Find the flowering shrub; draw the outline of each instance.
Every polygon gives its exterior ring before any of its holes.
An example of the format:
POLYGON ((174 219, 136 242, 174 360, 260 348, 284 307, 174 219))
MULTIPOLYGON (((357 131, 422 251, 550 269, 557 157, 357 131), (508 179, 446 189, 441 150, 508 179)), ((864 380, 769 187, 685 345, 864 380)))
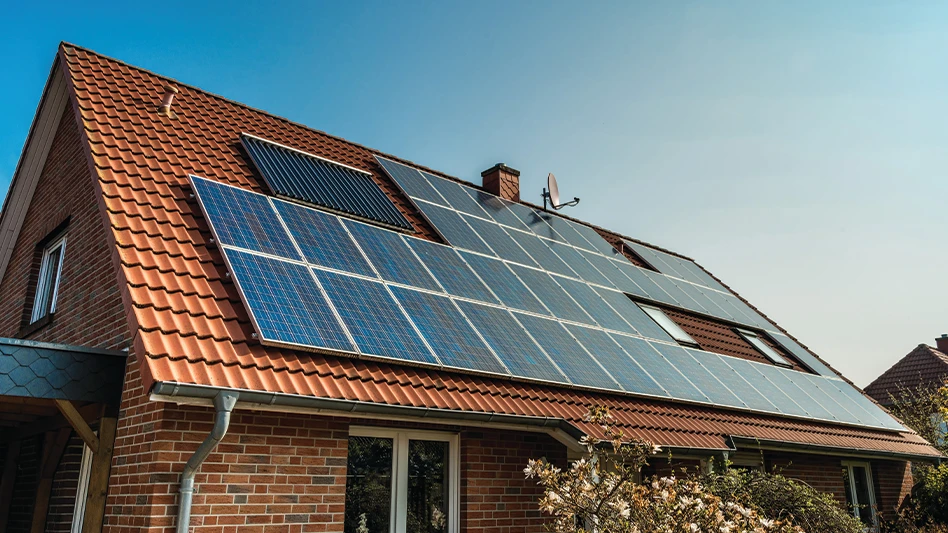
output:
POLYGON ((545 491, 539 502, 540 509, 552 516, 551 530, 559 533, 595 531, 599 533, 650 533, 655 532, 712 533, 803 533, 802 529, 785 520, 773 520, 758 514, 756 510, 732 501, 726 501, 708 492, 700 481, 694 479, 656 478, 647 483, 635 483, 638 473, 649 457, 661 450, 647 443, 629 441, 615 426, 605 408, 593 408, 588 419, 603 426, 605 439, 587 437, 582 441, 587 451, 585 457, 574 462, 569 469, 563 470, 543 460, 530 460, 524 471, 527 478, 535 478, 545 491))
POLYGON ((703 475, 699 479, 706 490, 727 501, 736 501, 755 509, 760 513, 770 517, 789 521, 801 527, 808 533, 863 533, 865 526, 830 495, 817 491, 805 483, 793 480, 776 473, 766 473, 758 471, 726 468, 722 471, 703 475))

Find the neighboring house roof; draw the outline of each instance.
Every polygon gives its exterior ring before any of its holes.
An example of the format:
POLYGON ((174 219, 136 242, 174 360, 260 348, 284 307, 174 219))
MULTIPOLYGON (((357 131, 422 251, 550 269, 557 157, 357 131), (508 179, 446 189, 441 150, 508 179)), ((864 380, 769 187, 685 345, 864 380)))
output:
POLYGON ((466 413, 491 413, 563 419, 584 431, 597 432, 582 420, 589 404, 607 404, 630 435, 664 445, 686 448, 727 449, 727 436, 897 454, 938 455, 924 440, 911 432, 888 432, 630 397, 356 359, 327 353, 311 353, 263 345, 256 341, 250 319, 233 282, 227 278, 221 251, 210 243, 211 233, 188 183, 189 173, 259 192, 267 192, 240 151, 240 133, 250 133, 370 172, 423 236, 435 237, 424 221, 373 159, 378 152, 179 83, 172 118, 155 113, 168 79, 65 43, 58 57, 68 74, 67 80, 101 195, 101 204, 116 243, 118 274, 125 301, 145 390, 160 382, 238 389, 466 413))
POLYGON ((920 386, 943 385, 948 384, 948 355, 926 344, 920 344, 877 378, 865 388, 865 392, 883 405, 892 405, 891 395, 898 397, 901 388, 914 389, 920 386))

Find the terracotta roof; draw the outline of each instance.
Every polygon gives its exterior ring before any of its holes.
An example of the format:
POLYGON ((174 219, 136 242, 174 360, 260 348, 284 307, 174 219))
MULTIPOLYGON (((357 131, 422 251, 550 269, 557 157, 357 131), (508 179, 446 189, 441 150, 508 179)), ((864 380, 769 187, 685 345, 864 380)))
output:
POLYGON ((67 70, 72 101, 90 150, 90 159, 101 193, 103 213, 115 237, 119 282, 126 287, 125 301, 132 331, 137 330, 135 352, 140 361, 145 388, 165 381, 400 405, 563 418, 583 428, 582 416, 590 404, 609 404, 631 434, 667 446, 721 449, 728 435, 889 452, 927 454, 937 453, 914 433, 892 433, 661 402, 492 378, 486 378, 263 346, 253 339, 251 324, 233 283, 226 277, 221 253, 209 244, 210 232, 191 193, 186 176, 192 173, 256 191, 264 190, 241 153, 239 135, 244 131, 370 172, 408 215, 414 209, 376 165, 373 150, 173 81, 180 91, 173 103, 174 118, 155 113, 168 79, 65 43, 58 58, 67 70))
POLYGON ((897 396, 901 387, 908 388, 915 388, 919 386, 940 385, 948 384, 948 355, 926 344, 920 344, 877 378, 865 388, 865 392, 884 405, 892 405, 890 394, 897 396))

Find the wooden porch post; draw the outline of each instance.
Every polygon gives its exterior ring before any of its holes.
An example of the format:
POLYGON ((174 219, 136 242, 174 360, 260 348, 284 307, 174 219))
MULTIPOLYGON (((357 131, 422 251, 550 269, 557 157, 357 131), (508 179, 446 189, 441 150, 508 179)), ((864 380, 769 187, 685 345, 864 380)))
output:
POLYGON ((34 503, 31 527, 31 533, 44 533, 48 512, 50 496, 54 474, 67 445, 72 432, 71 428, 66 427, 56 432, 47 432, 44 439, 43 455, 40 468, 40 477, 37 488, 34 503))
POLYGON ((103 524, 110 469, 113 453, 117 421, 115 414, 109 413, 102 417, 99 425, 98 450, 93 457, 84 517, 82 528, 82 533, 101 533, 103 524))

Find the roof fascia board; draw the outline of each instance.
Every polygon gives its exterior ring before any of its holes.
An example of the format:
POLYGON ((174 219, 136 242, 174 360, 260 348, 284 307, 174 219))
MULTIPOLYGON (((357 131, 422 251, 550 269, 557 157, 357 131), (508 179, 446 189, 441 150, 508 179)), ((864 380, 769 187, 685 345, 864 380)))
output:
POLYGON ((64 73, 57 56, 54 62, 23 148, 0 213, 0 279, 3 278, 38 182, 43 170, 64 110, 68 102, 68 96, 64 73))
POLYGON ((822 445, 770 440, 764 440, 751 437, 730 436, 736 450, 743 451, 753 451, 762 450, 795 453, 805 453, 811 455, 819 455, 863 459, 916 460, 939 463, 943 461, 944 457, 929 455, 898 452, 892 452, 869 450, 863 450, 822 445))

